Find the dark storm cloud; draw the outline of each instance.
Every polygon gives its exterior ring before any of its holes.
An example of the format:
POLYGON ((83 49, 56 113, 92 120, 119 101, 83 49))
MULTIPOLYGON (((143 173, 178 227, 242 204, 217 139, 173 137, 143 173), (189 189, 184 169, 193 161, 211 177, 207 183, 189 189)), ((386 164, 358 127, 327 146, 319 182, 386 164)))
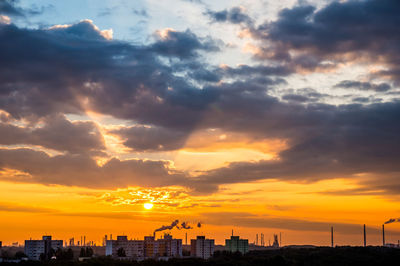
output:
POLYGON ((352 99, 353 102, 362 103, 366 103, 370 102, 371 99, 368 97, 356 97, 352 99))
POLYGON ((28 8, 22 8, 17 5, 21 1, 15 0, 0 0, 0 15, 4 15, 18 17, 23 17, 39 15, 43 13, 47 10, 53 8, 51 4, 46 6, 42 6, 38 7, 37 5, 33 4, 28 8))
POLYGON ((227 66, 223 67, 220 71, 225 75, 227 76, 236 77, 240 76, 247 77, 255 75, 268 76, 287 76, 294 72, 289 67, 282 65, 271 66, 265 65, 256 65, 252 66, 246 65, 240 65, 236 67, 235 68, 227 66))
POLYGON ((34 183, 40 183, 49 185, 56 184, 70 186, 79 186, 93 188, 116 188, 127 187, 133 184, 144 187, 159 187, 184 183, 183 175, 170 168, 168 162, 161 161, 139 160, 126 160, 122 161, 115 158, 111 159, 101 166, 97 165, 96 161, 89 156, 85 155, 74 155, 68 154, 51 157, 44 152, 36 151, 29 149, 0 149, 0 168, 5 168, 18 170, 29 175, 25 177, 21 175, 17 178, 10 176, 1 178, 4 180, 34 183))
POLYGON ((362 82, 350 80, 344 80, 334 86, 336 88, 356 89, 361 90, 367 91, 369 90, 379 92, 385 92, 391 90, 391 85, 384 83, 376 84, 368 82, 362 82))
POLYGON ((175 56, 179 58, 186 59, 195 57, 197 55, 197 51, 201 50, 211 52, 219 51, 218 43, 210 38, 211 37, 201 39, 189 30, 187 30, 184 32, 180 32, 172 30, 166 30, 165 35, 161 36, 156 35, 159 39, 149 48, 153 51, 162 55, 169 56, 175 56))
POLYGON ((134 46, 123 42, 108 40, 104 37, 104 32, 99 31, 91 22, 86 20, 74 25, 43 30, 20 29, 12 25, 0 25, 0 70, 3 74, 0 78, 0 107, 16 118, 28 117, 32 119, 54 113, 81 113, 87 108, 103 113, 107 113, 120 118, 131 119, 146 124, 161 124, 191 127, 201 115, 200 111, 216 98, 215 92, 206 89, 200 90, 187 82, 184 78, 174 75, 174 69, 158 60, 158 55, 187 58, 196 54, 195 50, 210 48, 209 45, 196 39, 196 35, 190 32, 168 32, 167 39, 162 39, 148 46, 134 46), (160 118, 161 113, 170 119, 160 118))
POLYGON ((205 13, 207 15, 215 22, 228 22, 234 24, 239 24, 243 23, 249 25, 253 24, 253 20, 245 13, 244 13, 242 8, 240 7, 233 7, 233 8, 220 11, 216 12, 210 10, 205 13))
POLYGON ((43 121, 44 125, 40 127, 33 128, 16 126, 11 124, 4 123, 0 123, 0 144, 5 145, 25 144, 32 145, 39 145, 43 147, 60 151, 66 151, 72 153, 98 153, 105 149, 104 140, 95 123, 90 121, 84 122, 79 121, 75 122, 71 122, 67 120, 62 116, 54 116, 50 117, 46 117, 43 121))
POLYGON ((23 16, 23 10, 15 6, 15 5, 17 1, 13 0, 0 0, 0 14, 10 15, 15 16, 23 16))
POLYGON ((305 68, 313 69, 326 60, 330 61, 331 66, 340 62, 347 62, 351 60, 367 60, 372 63, 384 64, 390 68, 377 74, 390 76, 399 82, 400 76, 399 64, 400 60, 400 43, 397 37, 400 33, 399 22, 400 2, 396 0, 377 0, 334 2, 318 10, 314 7, 309 5, 301 5, 281 11, 276 21, 266 23, 250 29, 254 38, 266 41, 265 45, 260 45, 263 52, 257 55, 261 58, 267 58, 287 61, 305 68), (290 56, 289 51, 296 51, 299 56, 290 56), (299 62, 300 57, 307 58, 306 65, 304 59, 299 62))
POLYGON ((318 104, 313 106, 287 105, 271 102, 262 124, 255 125, 248 121, 242 121, 242 128, 252 128, 253 132, 259 130, 271 137, 275 135, 289 140, 289 148, 279 153, 280 160, 253 162, 242 162, 232 163, 227 167, 221 168, 206 172, 202 176, 198 176, 199 189, 210 190, 216 190, 219 184, 245 182, 262 179, 299 180, 312 182, 317 180, 341 177, 354 177, 358 174, 369 173, 380 177, 380 181, 384 184, 386 180, 400 184, 390 176, 394 173, 400 173, 400 168, 398 161, 400 154, 400 147, 398 137, 400 130, 399 122, 400 108, 400 102, 365 105, 346 105, 337 107, 318 104))
POLYGON ((133 127, 119 129, 110 131, 110 133, 115 134, 119 136, 124 139, 123 144, 128 147, 136 151, 159 151, 176 150, 184 146, 186 139, 188 136, 188 132, 183 131, 177 131, 166 128, 160 127, 133 126, 133 127))
MULTIPOLYGON (((102 166, 97 165, 89 153, 83 153, 83 149, 101 149, 101 142, 96 142, 97 134, 86 139, 82 136, 94 129, 92 124, 74 124, 67 127, 77 129, 71 135, 81 136, 88 146, 61 133, 56 133, 66 138, 66 144, 55 144, 59 140, 49 132, 60 132, 64 126, 52 128, 49 122, 37 134, 48 140, 30 140, 26 143, 70 152, 63 155, 51 157, 44 153, 27 149, 12 150, 2 149, 0 153, 0 167, 20 170, 31 175, 25 182, 96 187, 156 186, 181 185, 205 193, 216 192, 220 184, 246 182, 263 179, 277 179, 287 181, 313 181, 327 178, 350 177, 360 173, 370 173, 379 176, 381 182, 399 182, 387 177, 399 172, 400 101, 375 104, 332 105, 316 103, 301 104, 282 101, 268 94, 277 86, 286 83, 282 78, 292 73, 293 67, 270 66, 260 65, 216 68, 199 61, 198 52, 207 50, 207 40, 199 38, 190 31, 182 32, 167 31, 154 43, 147 45, 135 45, 107 38, 106 32, 101 31, 87 20, 70 26, 43 30, 21 29, 13 25, 0 25, 0 109, 5 110, 4 124, 14 119, 24 119, 34 124, 46 117, 62 114, 82 114, 88 110, 131 121, 140 126, 113 131, 123 139, 126 146, 139 151, 173 150, 182 146, 187 135, 196 130, 214 128, 229 132, 244 133, 249 139, 264 140, 277 138, 287 140, 288 148, 278 154, 279 160, 252 162, 238 162, 193 176, 173 170, 165 161, 122 160, 112 159, 102 166), (196 85, 191 79, 214 81, 202 86, 196 85), (186 67, 189 78, 181 73, 186 67), (226 76, 229 81, 220 81, 226 76)), ((301 10, 297 12, 284 11, 280 17, 293 16, 300 20, 306 13, 322 11, 301 10)), ((22 141, 23 136, 19 138, 8 143, 22 141)), ((304 97, 313 98, 305 92, 304 97)), ((323 97, 314 93, 314 98, 323 97)), ((306 24, 316 22, 305 20, 306 24)))
POLYGON ((282 96, 282 99, 285 100, 293 102, 303 103, 312 101, 313 100, 303 95, 295 94, 286 94, 282 96))

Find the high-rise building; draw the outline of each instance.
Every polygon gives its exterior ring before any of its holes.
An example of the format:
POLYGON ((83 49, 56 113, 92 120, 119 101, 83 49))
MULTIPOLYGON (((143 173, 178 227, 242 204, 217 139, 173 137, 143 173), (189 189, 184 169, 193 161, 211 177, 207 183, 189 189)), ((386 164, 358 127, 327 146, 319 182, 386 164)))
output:
POLYGON ((160 257, 182 257, 182 239, 173 239, 171 235, 165 233, 163 237, 164 238, 155 240, 154 236, 149 236, 145 237, 144 241, 145 257, 151 258, 160 257))
POLYGON ((248 251, 248 239, 240 239, 240 237, 238 236, 231 236, 231 238, 225 240, 225 247, 226 251, 233 252, 239 252, 243 254, 247 253, 248 251))
POLYGON ((145 236, 144 239, 144 256, 148 258, 153 258, 157 256, 159 256, 158 242, 156 241, 154 236, 145 236))
POLYGON ((62 249, 63 245, 63 240, 52 240, 52 236, 44 236, 43 235, 42 240, 25 240, 25 253, 30 260, 40 260, 42 255, 43 260, 44 259, 50 259, 58 249, 62 249))
POLYGON ((123 256, 132 259, 136 259, 143 258, 144 256, 144 245, 143 241, 137 240, 129 240, 128 241, 127 236, 117 236, 117 240, 106 240, 106 256, 119 257, 123 254, 123 256))
POLYGON ((117 240, 106 240, 106 255, 117 257, 123 256, 132 259, 147 258, 170 257, 182 257, 182 239, 173 239, 171 235, 165 234, 163 238, 156 240, 154 236, 147 236, 142 240, 128 240, 126 236, 117 236, 117 240))
POLYGON ((191 256, 195 257, 199 257, 204 259, 208 259, 209 258, 213 255, 214 251, 214 239, 206 239, 205 236, 197 236, 197 238, 191 240, 191 256))

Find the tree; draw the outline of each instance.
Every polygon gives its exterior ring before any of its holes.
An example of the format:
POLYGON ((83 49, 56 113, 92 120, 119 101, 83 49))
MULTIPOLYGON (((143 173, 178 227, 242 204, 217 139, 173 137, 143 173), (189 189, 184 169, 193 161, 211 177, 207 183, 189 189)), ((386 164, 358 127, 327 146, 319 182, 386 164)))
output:
POLYGON ((94 252, 93 253, 93 249, 89 247, 86 247, 86 257, 92 257, 94 252))
POLYGON ((21 251, 17 251, 15 255, 15 258, 18 259, 26 258, 27 257, 25 253, 21 251))
POLYGON ((122 247, 118 249, 117 252, 117 256, 120 257, 126 257, 126 255, 125 251, 122 247))
POLYGON ((86 252, 85 248, 81 248, 79 257, 86 257, 86 252))

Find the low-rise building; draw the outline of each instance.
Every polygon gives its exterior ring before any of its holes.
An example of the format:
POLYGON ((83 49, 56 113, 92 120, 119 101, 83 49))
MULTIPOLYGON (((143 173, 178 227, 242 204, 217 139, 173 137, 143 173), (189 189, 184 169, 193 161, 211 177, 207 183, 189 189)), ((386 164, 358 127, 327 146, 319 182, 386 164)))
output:
POLYGON ((50 259, 59 248, 60 250, 63 246, 63 240, 52 240, 52 236, 44 236, 43 235, 42 240, 25 240, 25 253, 30 260, 40 260, 41 258, 46 259, 50 259))
POLYGON ((197 257, 201 258, 206 259, 210 258, 213 255, 214 251, 215 240, 213 239, 206 239, 205 236, 197 236, 197 238, 191 240, 191 256, 193 257, 197 257))
POLYGON ((231 252, 239 252, 243 254, 247 253, 249 245, 248 244, 248 239, 240 239, 240 237, 238 236, 231 236, 231 238, 225 240, 225 250, 231 252))

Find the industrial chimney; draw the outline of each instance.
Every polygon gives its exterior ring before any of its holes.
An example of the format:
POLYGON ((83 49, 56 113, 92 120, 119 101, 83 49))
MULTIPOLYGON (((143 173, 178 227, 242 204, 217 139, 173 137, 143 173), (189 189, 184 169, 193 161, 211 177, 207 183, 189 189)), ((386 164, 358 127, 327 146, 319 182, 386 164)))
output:
POLYGON ((331 228, 331 246, 333 249, 334 245, 334 238, 333 233, 334 233, 333 229, 333 225, 331 228))
POLYGON ((383 246, 385 246, 385 234, 384 223, 382 226, 382 234, 383 246))
POLYGON ((364 224, 363 228, 364 242, 364 247, 366 247, 366 225, 364 224))

